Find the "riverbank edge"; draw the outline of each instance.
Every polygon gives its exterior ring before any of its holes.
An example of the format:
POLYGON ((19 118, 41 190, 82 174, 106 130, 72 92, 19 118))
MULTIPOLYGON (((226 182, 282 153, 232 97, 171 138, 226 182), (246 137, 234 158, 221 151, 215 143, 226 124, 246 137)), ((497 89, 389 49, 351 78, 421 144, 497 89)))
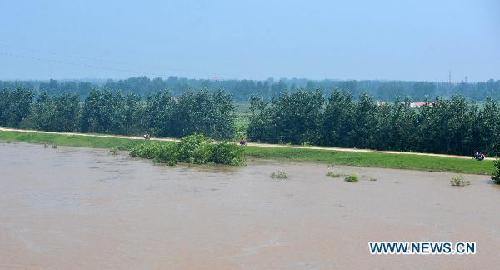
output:
MULTIPOLYGON (((341 165, 361 167, 372 167, 415 170, 422 171, 441 171, 472 174, 486 175, 490 175, 494 168, 492 161, 486 160, 481 162, 471 159, 414 155, 406 155, 377 152, 348 152, 314 149, 287 147, 269 147, 245 146, 245 155, 250 158, 298 162, 302 161, 320 163, 324 163, 330 165, 341 165)), ((131 137, 90 134, 81 135, 77 134, 61 134, 37 132, 0 131, 0 142, 22 142, 55 145, 60 146, 85 147, 94 148, 115 149, 124 151, 128 151, 136 145, 145 142, 137 137, 131 137)), ((158 141, 158 143, 176 143, 173 141, 158 141)))

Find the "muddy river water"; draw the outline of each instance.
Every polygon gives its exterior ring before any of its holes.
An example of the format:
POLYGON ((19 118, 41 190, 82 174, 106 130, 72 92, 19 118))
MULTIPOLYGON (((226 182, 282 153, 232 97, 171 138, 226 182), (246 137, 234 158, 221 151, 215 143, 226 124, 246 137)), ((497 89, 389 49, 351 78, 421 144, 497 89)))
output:
POLYGON ((130 158, 126 154, 112 155, 106 150, 61 147, 54 149, 32 144, 0 143, 0 269, 320 269, 500 269, 500 188, 490 183, 487 176, 465 175, 472 185, 465 187, 450 187, 449 181, 452 174, 369 168, 335 167, 336 172, 358 174, 361 178, 358 183, 348 183, 339 178, 326 177, 327 166, 322 164, 287 163, 252 161, 242 168, 176 167, 154 165, 149 161, 130 158), (477 253, 473 255, 370 255, 368 241, 477 241, 477 253), (285 170, 289 176, 287 180, 272 180, 269 175, 278 169, 285 170))

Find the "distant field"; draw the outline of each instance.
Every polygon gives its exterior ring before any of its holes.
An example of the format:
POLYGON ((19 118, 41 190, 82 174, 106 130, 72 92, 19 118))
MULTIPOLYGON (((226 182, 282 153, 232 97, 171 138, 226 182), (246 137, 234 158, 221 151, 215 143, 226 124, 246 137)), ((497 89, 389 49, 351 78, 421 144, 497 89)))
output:
POLYGON ((236 115, 235 124, 237 132, 237 137, 238 139, 242 138, 246 138, 246 133, 249 123, 250 112, 249 110, 250 104, 247 102, 239 102, 235 103, 236 110, 236 115))
MULTIPOLYGON (((367 153, 330 151, 324 150, 287 147, 265 147, 247 146, 245 152, 247 157, 263 159, 316 162, 331 164, 357 166, 408 169, 427 171, 447 171, 463 173, 480 174, 490 174, 493 170, 493 161, 485 161, 479 162, 471 159, 425 156, 392 154, 373 152, 367 153)), ((30 132, 0 131, 0 141, 7 142, 12 142, 16 141, 21 142, 54 144, 61 146, 67 146, 101 148, 116 148, 120 150, 129 150, 135 145, 143 141, 130 138, 98 137, 76 135, 67 135, 30 132)), ((162 142, 165 143, 174 143, 172 142, 162 142)))
POLYGON ((237 113, 235 121, 235 125, 237 133, 237 137, 238 139, 242 138, 246 138, 246 134, 249 123, 249 115, 245 113, 237 113))
POLYGON ((237 113, 249 113, 250 111, 250 103, 248 102, 236 102, 234 103, 235 107, 237 113))

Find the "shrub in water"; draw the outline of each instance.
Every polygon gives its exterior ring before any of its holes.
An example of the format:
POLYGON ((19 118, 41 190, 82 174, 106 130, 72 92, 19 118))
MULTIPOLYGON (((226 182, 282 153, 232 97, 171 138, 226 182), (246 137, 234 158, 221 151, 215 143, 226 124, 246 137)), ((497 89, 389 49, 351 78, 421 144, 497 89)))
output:
POLYGON ((204 136, 200 134, 195 134, 182 138, 178 145, 179 161, 183 162, 199 164, 203 164, 209 162, 211 158, 212 154, 212 148, 211 141, 204 136))
POLYGON ((138 157, 150 159, 154 159, 158 154, 160 150, 160 144, 156 142, 147 142, 134 146, 130 152, 131 157, 138 157))
POLYGON ((346 176, 344 179, 344 181, 349 182, 358 182, 358 177, 355 175, 349 175, 351 176, 346 176))
POLYGON ((165 163, 170 166, 175 166, 178 161, 178 156, 179 156, 177 144, 173 143, 167 143, 169 144, 165 144, 159 145, 159 148, 157 152, 155 152, 156 155, 154 159, 157 162, 165 163))
POLYGON ((110 149, 110 153, 113 155, 117 155, 118 153, 118 149, 115 147, 114 147, 110 149))
POLYGON ((344 176, 342 174, 333 172, 334 171, 331 171, 327 172, 326 176, 335 178, 338 177, 344 176))
POLYGON ((231 165, 236 166, 244 164, 244 152, 243 148, 233 143, 229 142, 223 142, 212 145, 212 156, 211 161, 215 163, 222 164, 231 165))
POLYGON ((458 176, 453 176, 450 181, 450 184, 453 186, 457 186, 461 187, 465 186, 470 185, 470 181, 466 181, 462 175, 456 175, 458 176))
POLYGON ((213 146, 210 142, 209 143, 208 141, 201 144, 196 148, 194 150, 191 157, 187 160, 183 160, 186 162, 197 164, 204 164, 210 162, 211 162, 213 146))
POLYGON ((495 170, 491 178, 496 184, 500 184, 500 159, 498 159, 494 161, 495 170))
POLYGON ((178 143, 145 142, 132 148, 130 152, 130 156, 152 159, 158 162, 166 163, 173 166, 178 162, 182 162, 198 164, 203 164, 211 162, 219 164, 233 165, 234 166, 244 164, 244 157, 243 148, 233 143, 228 142, 214 143, 209 139, 201 135, 193 135, 185 137, 178 143))
POLYGON ((285 171, 279 170, 277 172, 273 172, 271 175, 271 178, 276 179, 287 179, 288 177, 287 173, 285 171))

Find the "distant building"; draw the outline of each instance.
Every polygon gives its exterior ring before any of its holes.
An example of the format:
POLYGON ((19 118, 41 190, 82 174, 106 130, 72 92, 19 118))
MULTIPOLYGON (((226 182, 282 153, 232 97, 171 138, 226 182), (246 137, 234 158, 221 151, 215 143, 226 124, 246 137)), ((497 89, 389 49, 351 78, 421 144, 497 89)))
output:
POLYGON ((433 106, 433 102, 411 102, 410 105, 411 108, 417 108, 425 106, 433 106))
MULTIPOLYGON (((435 104, 432 102, 411 102, 410 105, 411 108, 419 108, 425 106, 432 106, 435 104)), ((387 102, 381 101, 377 101, 376 104, 378 107, 387 105, 387 102)), ((400 102, 403 103, 405 102, 400 102)))

